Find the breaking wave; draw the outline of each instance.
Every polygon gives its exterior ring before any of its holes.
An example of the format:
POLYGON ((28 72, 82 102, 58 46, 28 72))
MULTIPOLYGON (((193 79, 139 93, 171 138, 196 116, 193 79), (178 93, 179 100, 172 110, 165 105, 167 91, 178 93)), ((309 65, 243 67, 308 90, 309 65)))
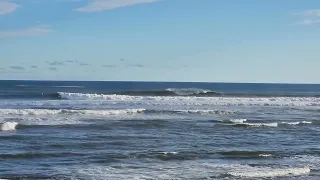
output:
POLYGON ((275 123, 235 123, 235 126, 244 127, 278 127, 278 123, 274 122, 275 123))
POLYGON ((319 98, 311 97, 267 97, 269 98, 263 97, 264 98, 252 97, 249 98, 245 97, 207 97, 185 96, 138 96, 128 95, 106 94, 98 94, 82 93, 78 93, 58 92, 58 96, 60 99, 77 100, 85 100, 108 101, 142 101, 147 102, 154 101, 170 101, 182 104, 187 101, 189 103, 215 105, 234 105, 241 106, 245 105, 254 106, 320 106, 319 98))
POLYGON ((277 122, 267 123, 258 123, 248 122, 247 119, 231 119, 229 120, 223 120, 217 121, 220 123, 233 126, 240 127, 278 127, 278 123, 277 122))
POLYGON ((75 114, 86 115, 116 115, 127 114, 142 113, 146 110, 144 109, 130 109, 110 110, 72 110, 62 109, 58 110, 46 109, 0 109, 0 115, 29 115, 33 116, 50 115, 71 115, 75 114))
POLYGON ((312 122, 310 121, 299 121, 295 122, 282 122, 282 124, 291 125, 303 125, 312 124, 312 122))
POLYGON ((220 110, 159 110, 137 109, 129 109, 107 110, 83 110, 63 109, 0 109, 0 115, 16 115, 14 116, 21 115, 37 116, 46 115, 77 115, 75 114, 84 115, 95 115, 99 116, 110 115, 134 114, 138 113, 153 114, 188 114, 209 115, 225 115, 237 113, 237 112, 228 111, 220 110))

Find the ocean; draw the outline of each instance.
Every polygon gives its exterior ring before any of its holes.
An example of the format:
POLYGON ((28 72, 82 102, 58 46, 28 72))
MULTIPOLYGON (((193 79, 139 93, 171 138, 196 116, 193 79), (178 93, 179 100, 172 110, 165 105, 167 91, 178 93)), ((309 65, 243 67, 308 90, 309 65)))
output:
POLYGON ((25 180, 49 179, 76 180, 183 180, 242 180, 261 179, 284 180, 301 179, 316 180, 320 179, 320 85, 276 84, 214 83, 143 82, 85 82, 39 81, 0 81, 0 179, 25 180))

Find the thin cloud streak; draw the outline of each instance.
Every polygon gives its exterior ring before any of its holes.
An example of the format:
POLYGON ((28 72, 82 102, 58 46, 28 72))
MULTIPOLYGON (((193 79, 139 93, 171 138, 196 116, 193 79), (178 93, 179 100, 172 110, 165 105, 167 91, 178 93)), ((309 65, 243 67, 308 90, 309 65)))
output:
POLYGON ((20 66, 11 66, 10 68, 14 70, 25 70, 25 68, 20 66))
POLYGON ((63 62, 55 61, 51 62, 49 62, 49 65, 54 66, 62 66, 65 64, 63 62))
POLYGON ((49 68, 49 70, 53 71, 57 71, 58 69, 54 67, 50 67, 52 68, 49 68))
POLYGON ((320 19, 318 20, 305 20, 297 22, 296 24, 301 25, 306 25, 319 24, 320 23, 320 19))
POLYGON ((320 9, 310 9, 312 10, 307 10, 303 12, 304 15, 309 16, 320 16, 320 9))
POLYGON ((21 6, 15 3, 13 3, 9 1, 0 1, 0 15, 8 14, 13 12, 17 10, 17 9, 21 6))
POLYGON ((161 0, 92 0, 94 1, 89 1, 89 2, 86 6, 75 9, 76 11, 81 12, 98 12, 115 9, 118 8, 128 6, 132 6, 138 4, 143 4, 156 2, 161 0))
POLYGON ((102 65, 102 67, 109 68, 114 68, 118 66, 114 65, 102 65))
POLYGON ((41 25, 39 26, 30 27, 25 29, 20 30, 6 31, 0 31, 0 38, 20 37, 31 36, 36 36, 45 35, 54 31, 50 28, 50 26, 45 25, 41 25))
POLYGON ((319 24, 320 22, 319 15, 320 17, 320 9, 309 9, 311 10, 306 10, 299 13, 296 13, 292 15, 297 15, 305 19, 302 19, 304 20, 298 21, 294 24, 296 25, 308 25, 319 24))
POLYGON ((91 64, 83 63, 78 64, 81 66, 89 66, 91 64))

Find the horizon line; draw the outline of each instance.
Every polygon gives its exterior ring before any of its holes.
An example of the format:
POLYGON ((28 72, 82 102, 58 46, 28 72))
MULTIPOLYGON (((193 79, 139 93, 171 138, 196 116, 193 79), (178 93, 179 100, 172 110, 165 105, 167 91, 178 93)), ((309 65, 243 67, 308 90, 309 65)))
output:
POLYGON ((23 81, 42 82, 46 82, 44 81, 53 82, 131 82, 150 83, 207 83, 226 84, 274 84, 293 85, 320 85, 320 83, 304 83, 298 82, 300 83, 281 82, 241 82, 215 81, 210 82, 206 81, 156 81, 158 80, 154 81, 146 80, 147 81, 139 80, 54 80, 50 79, 46 80, 28 79, 23 79, 25 80, 19 79, 0 79, 0 81, 23 81))

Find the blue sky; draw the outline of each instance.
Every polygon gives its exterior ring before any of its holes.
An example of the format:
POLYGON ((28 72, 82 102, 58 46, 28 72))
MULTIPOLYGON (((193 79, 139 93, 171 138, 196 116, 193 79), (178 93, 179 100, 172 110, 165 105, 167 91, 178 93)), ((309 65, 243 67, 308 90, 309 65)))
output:
POLYGON ((70 80, 130 80, 153 81, 198 81, 221 82, 276 82, 299 83, 320 83, 320 0, 270 0, 266 1, 250 0, 0 0, 0 79, 70 80))

